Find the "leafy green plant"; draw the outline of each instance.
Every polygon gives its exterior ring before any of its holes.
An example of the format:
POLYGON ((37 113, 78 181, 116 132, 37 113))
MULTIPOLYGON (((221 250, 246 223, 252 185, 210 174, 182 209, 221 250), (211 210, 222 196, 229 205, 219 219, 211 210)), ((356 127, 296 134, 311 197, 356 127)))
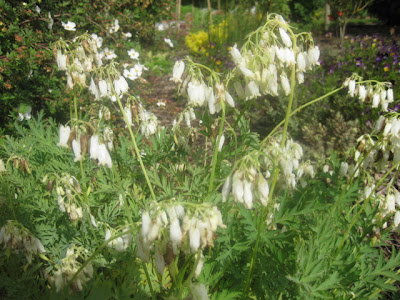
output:
POLYGON ((318 64, 319 50, 308 33, 296 34, 280 15, 271 14, 264 25, 249 35, 242 48, 232 47, 231 54, 236 67, 224 77, 215 71, 188 58, 175 62, 171 80, 179 84, 179 93, 187 98, 187 106, 176 117, 171 128, 160 128, 156 116, 145 109, 138 96, 130 92, 134 82, 113 59, 107 62, 96 60, 97 50, 93 36, 84 34, 71 41, 61 40, 55 44, 57 65, 65 72, 71 97, 70 120, 60 126, 51 119, 43 119, 43 114, 27 120, 26 126, 15 124, 17 135, 0 141, 0 225, 0 242, 6 251, 0 253, 1 266, 5 279, 1 281, 1 294, 9 298, 146 298, 208 299, 263 298, 360 298, 392 296, 397 292, 399 254, 395 248, 385 257, 380 247, 386 246, 392 230, 398 230, 400 219, 398 207, 399 192, 394 184, 400 165, 398 137, 400 129, 399 114, 393 113, 381 117, 373 132, 362 136, 345 161, 333 156, 318 167, 303 159, 303 148, 289 136, 289 120, 300 111, 346 88, 351 97, 379 97, 381 107, 392 101, 393 92, 388 83, 362 79, 354 73, 337 89, 295 108, 295 86, 302 83, 302 75, 318 64), (247 109, 261 94, 287 96, 285 116, 262 140, 250 129, 249 122, 235 104, 239 103, 247 109), (79 67, 91 58, 94 62, 90 70, 79 67), (87 103, 77 101, 80 95, 86 95, 87 103), (386 194, 378 192, 384 186, 386 194))

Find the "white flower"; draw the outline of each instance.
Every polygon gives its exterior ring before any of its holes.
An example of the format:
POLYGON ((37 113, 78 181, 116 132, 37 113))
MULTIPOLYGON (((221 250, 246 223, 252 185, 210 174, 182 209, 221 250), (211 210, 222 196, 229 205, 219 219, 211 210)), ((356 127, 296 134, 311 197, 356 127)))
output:
POLYGON ((219 142, 218 148, 218 152, 221 152, 225 139, 225 137, 226 136, 222 135, 219 142))
POLYGON ((244 197, 244 203, 247 208, 250 209, 253 207, 253 184, 251 181, 245 180, 243 185, 244 189, 244 194, 243 199, 244 197))
POLYGON ((71 130, 69 126, 61 126, 59 132, 59 142, 57 145, 57 146, 64 147, 68 148, 68 144, 67 144, 69 139, 71 130))
POLYGON ((90 144, 89 151, 91 160, 92 159, 98 159, 99 157, 100 150, 99 145, 99 139, 97 135, 93 135, 90 139, 90 144))
POLYGON ((319 61, 320 51, 318 46, 314 47, 313 47, 308 50, 308 58, 310 65, 319 65, 319 61))
POLYGON ((216 101, 214 91, 212 87, 208 87, 207 91, 206 92, 206 98, 207 100, 210 113, 210 114, 214 114, 216 111, 216 101))
POLYGON ((112 49, 105 48, 103 52, 102 51, 102 56, 106 59, 110 60, 115 58, 118 56, 114 53, 116 52, 112 49))
POLYGON ((123 76, 118 77, 120 78, 114 80, 114 86, 115 92, 119 95, 128 91, 129 87, 128 84, 123 76))
POLYGON ((169 80, 175 81, 173 82, 178 83, 182 82, 182 80, 181 78, 184 71, 185 65, 183 60, 180 60, 175 62, 173 70, 173 77, 169 80))
POLYGON ((286 32, 285 30, 280 27, 279 30, 281 38, 286 47, 290 47, 289 48, 292 46, 292 42, 289 36, 286 32))
POLYGON ((103 38, 98 36, 98 35, 94 33, 92 34, 91 35, 92 39, 94 40, 98 48, 101 48, 103 42, 103 38))
POLYGON ((366 99, 367 95, 367 91, 364 85, 360 85, 358 88, 359 100, 362 102, 366 99))
POLYGON ((130 106, 126 106, 125 108, 124 106, 124 111, 127 119, 126 122, 126 127, 132 126, 133 125, 132 118, 132 111, 130 106))
POLYGON ((281 83, 282 87, 284 91, 284 93, 286 96, 290 94, 291 89, 289 80, 286 75, 287 74, 283 73, 280 75, 281 83))
POLYGON ((188 85, 187 91, 189 100, 189 105, 200 106, 204 105, 205 99, 205 88, 204 90, 205 84, 197 81, 190 81, 188 85))
POLYGON ((132 69, 127 70, 129 69, 124 69, 123 76, 133 81, 137 79, 139 77, 137 72, 135 68, 130 68, 132 69))
POLYGON ((304 73, 302 72, 296 72, 296 78, 299 84, 305 83, 304 82, 304 73))
POLYGON ((240 52, 237 48, 237 47, 236 43, 231 49, 230 53, 231 53, 233 60, 237 66, 238 65, 241 64, 244 60, 240 52))
POLYGON ((298 52, 297 59, 297 72, 305 72, 306 70, 306 62, 304 56, 302 52, 300 52, 299 54, 298 52))
POLYGON ((251 70, 247 68, 244 62, 243 62, 238 65, 240 71, 242 72, 243 76, 248 78, 253 79, 255 75, 251 70))
POLYGON ((378 93, 374 93, 373 98, 372 104, 372 108, 377 108, 379 106, 380 100, 380 94, 378 93))
POLYGON ((81 148, 80 139, 78 139, 78 141, 74 139, 72 142, 72 147, 75 157, 74 162, 79 161, 81 161, 83 158, 81 154, 81 148))
POLYGON ((258 192, 261 204, 265 206, 267 206, 267 205, 269 198, 269 186, 267 180, 265 180, 263 176, 260 175, 259 180, 257 184, 258 192))
POLYGON ((350 80, 348 86, 348 92, 351 97, 355 96, 354 95, 356 84, 355 80, 350 80))
POLYGON ((139 57, 139 53, 133 49, 128 50, 127 52, 131 59, 136 59, 136 61, 139 57))
POLYGON ((387 99, 389 103, 393 102, 394 100, 393 95, 393 91, 390 87, 387 91, 387 99))
POLYGON ((109 168, 112 168, 112 161, 105 144, 100 144, 98 150, 98 157, 99 165, 105 165, 109 168))
POLYGON ((120 27, 119 25, 119 21, 116 19, 114 22, 114 24, 110 26, 109 31, 109 33, 114 33, 118 31, 120 27))
POLYGON ((100 97, 100 93, 97 87, 97 86, 94 81, 92 77, 91 79, 89 89, 89 90, 94 96, 97 101, 100 97))
POLYGON ((226 202, 226 201, 228 198, 231 191, 232 186, 231 177, 232 176, 228 176, 227 179, 226 179, 222 189, 222 202, 226 202))
POLYGON ((131 38, 132 36, 133 35, 129 32, 126 33, 122 32, 122 37, 125 39, 131 38))
POLYGON ((73 22, 69 21, 66 23, 62 22, 62 26, 63 26, 65 30, 72 31, 76 31, 76 24, 73 22))
POLYGON ((234 101, 232 97, 227 90, 225 93, 225 99, 229 106, 230 105, 232 107, 236 106, 235 105, 234 101))
POLYGON ((67 57, 66 55, 62 53, 60 49, 58 49, 57 52, 57 57, 56 59, 59 70, 63 71, 67 70, 67 57))
POLYGON ((48 12, 48 16, 49 20, 48 29, 51 31, 54 24, 54 19, 52 17, 50 12, 48 12))
POLYGON ((394 222, 393 220, 394 227, 398 228, 397 227, 399 226, 400 222, 400 211, 396 211, 394 218, 394 222))
POLYGON ((245 89, 246 100, 252 99, 262 95, 259 93, 259 87, 257 83, 255 81, 251 81, 247 83, 246 90, 245 89))
POLYGON ((244 185, 242 179, 240 178, 242 174, 240 172, 236 171, 233 176, 232 181, 232 194, 234 198, 235 201, 238 202, 243 203, 244 189, 244 185))
POLYGON ((192 226, 189 230, 189 238, 190 246, 192 253, 195 253, 198 249, 200 246, 200 232, 198 228, 192 226))
POLYGON ((237 80, 234 84, 234 87, 237 95, 240 99, 244 99, 245 97, 245 93, 241 83, 238 81, 237 80))
POLYGON ((180 245, 182 241, 182 233, 181 228, 179 222, 179 221, 176 217, 172 219, 170 227, 170 238, 172 243, 176 245, 180 245))
POLYGON ((172 49, 174 46, 172 42, 169 38, 164 38, 164 42, 168 44, 172 49))
POLYGON ((349 166, 347 162, 342 162, 340 166, 340 168, 339 175, 342 176, 346 176, 346 175, 348 171, 349 166))
POLYGON ((18 119, 19 121, 23 121, 24 119, 29 120, 31 119, 31 114, 32 108, 29 106, 25 107, 23 106, 18 110, 20 111, 18 115, 18 119))

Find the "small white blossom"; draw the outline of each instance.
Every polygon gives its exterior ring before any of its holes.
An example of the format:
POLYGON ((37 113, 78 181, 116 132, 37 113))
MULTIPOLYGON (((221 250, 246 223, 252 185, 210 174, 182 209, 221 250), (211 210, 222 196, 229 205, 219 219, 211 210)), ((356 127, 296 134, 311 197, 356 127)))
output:
POLYGON ((185 65, 183 61, 181 60, 175 62, 173 70, 173 77, 169 80, 175 81, 173 82, 178 83, 182 82, 182 80, 181 78, 184 71, 185 65))
POLYGON ((168 44, 172 49, 174 46, 172 42, 169 38, 164 38, 164 42, 168 44))
POLYGON ((68 144, 67 144, 69 139, 71 130, 69 126, 61 126, 59 132, 59 144, 58 142, 57 146, 68 148, 68 144))
POLYGON ((65 30, 72 31, 76 31, 76 24, 73 22, 69 21, 66 23, 62 22, 62 26, 63 26, 65 30))

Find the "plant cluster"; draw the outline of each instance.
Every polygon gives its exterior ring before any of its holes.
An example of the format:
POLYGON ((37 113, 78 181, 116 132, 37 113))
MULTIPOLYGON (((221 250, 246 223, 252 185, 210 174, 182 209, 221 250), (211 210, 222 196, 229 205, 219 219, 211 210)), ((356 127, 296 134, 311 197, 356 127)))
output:
POLYGON ((85 33, 70 41, 61 40, 55 44, 54 53, 58 68, 65 73, 67 88, 74 99, 70 107, 70 120, 61 125, 40 115, 27 120, 27 127, 15 124, 18 136, 0 140, 0 241, 4 251, 0 252, 1 270, 6 279, 0 281, 0 293, 11 299, 39 297, 115 299, 124 298, 218 299, 253 298, 360 298, 393 296, 398 290, 400 255, 393 246, 386 258, 380 247, 387 247, 391 233, 399 230, 400 195, 396 181, 400 168, 400 115, 394 112, 382 116, 371 135, 362 136, 346 161, 341 161, 334 157, 316 164, 303 160, 303 147, 289 136, 289 120, 300 111, 346 88, 349 96, 384 110, 394 97, 390 83, 362 79, 354 73, 340 87, 297 108, 293 107, 296 85, 303 84, 306 73, 319 64, 319 50, 309 33, 296 34, 280 15, 269 14, 265 24, 250 34, 242 47, 234 45, 230 51, 235 67, 225 76, 188 58, 175 62, 171 80, 179 84, 179 94, 187 100, 187 105, 170 126, 161 128, 155 115, 145 109, 138 96, 132 92, 135 81, 123 75, 130 67, 118 63, 115 56, 100 55, 95 36, 85 33), (285 117, 262 141, 250 128, 243 111, 262 96, 276 95, 287 98, 285 117), (84 95, 86 102, 77 101, 84 95))
POLYGON ((70 96, 62 87, 63 78, 59 75, 52 62, 52 44, 61 36, 70 38, 77 30, 82 32, 86 30, 97 35, 107 47, 111 47, 109 55, 113 53, 126 55, 125 48, 136 47, 138 41, 148 41, 154 39, 155 29, 155 23, 163 18, 171 18, 171 0, 156 1, 120 1, 116 4, 112 1, 34 1, 20 2, 16 4, 12 1, 0 0, 0 21, 0 83, 1 103, 0 116, 3 121, 2 131, 13 132, 13 121, 29 107, 36 111, 44 109, 47 115, 52 116, 61 121, 65 121, 68 109, 67 103, 71 101, 70 96))

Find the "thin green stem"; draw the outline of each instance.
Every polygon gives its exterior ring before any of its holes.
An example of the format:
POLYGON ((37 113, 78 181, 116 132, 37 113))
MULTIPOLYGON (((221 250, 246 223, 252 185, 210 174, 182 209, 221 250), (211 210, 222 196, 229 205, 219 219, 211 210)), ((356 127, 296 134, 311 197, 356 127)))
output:
POLYGON ((151 194, 154 201, 156 201, 156 197, 151 183, 148 176, 147 172, 142 159, 141 156, 140 151, 137 145, 136 141, 135 136, 130 125, 127 124, 129 124, 128 119, 126 115, 119 96, 116 93, 116 98, 120 109, 123 116, 124 120, 127 125, 128 130, 133 144, 136 155, 143 173, 151 194))
POLYGON ((223 133, 223 129, 225 124, 225 106, 223 103, 222 108, 222 113, 221 117, 219 130, 217 139, 215 144, 213 156, 212 161, 212 167, 209 185, 208 191, 208 195, 211 195, 212 191, 213 191, 215 174, 218 155, 218 150, 221 137, 223 133))

